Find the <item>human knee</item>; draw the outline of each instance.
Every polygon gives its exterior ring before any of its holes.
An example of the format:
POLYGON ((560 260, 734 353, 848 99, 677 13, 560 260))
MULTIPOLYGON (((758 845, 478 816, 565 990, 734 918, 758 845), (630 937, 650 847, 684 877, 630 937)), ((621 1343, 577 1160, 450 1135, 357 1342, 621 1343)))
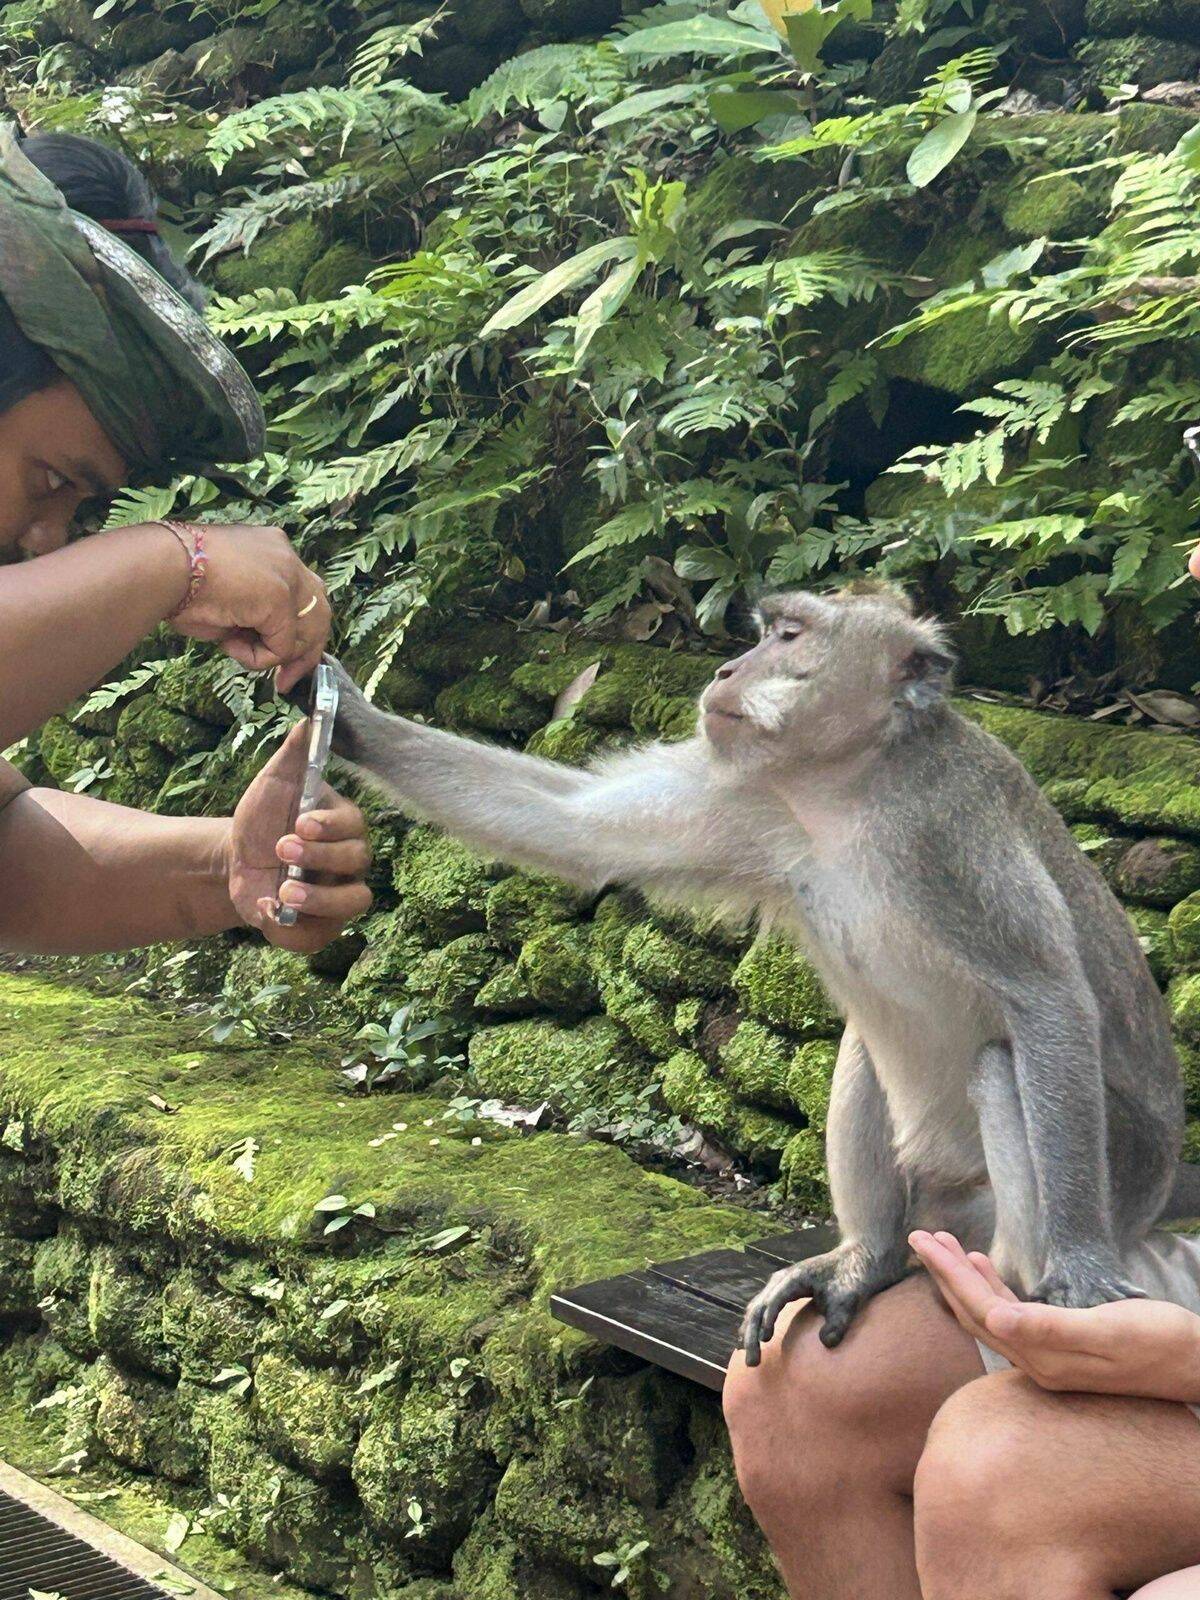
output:
POLYGON ((1057 1522, 1059 1508, 1039 1468, 1040 1453, 1035 1418, 1015 1373, 999 1380, 987 1379, 970 1384, 951 1397, 936 1415, 917 1469, 914 1487, 914 1520, 917 1562, 924 1600, 1027 1600, 1048 1591, 1064 1600, 1096 1593, 1090 1550, 1074 1529, 1057 1522), (1050 1567, 1055 1581, 1046 1587, 1050 1567))
POLYGON ((723 1406, 742 1492, 754 1509, 785 1496, 793 1505, 839 1477, 838 1465, 861 1459, 866 1474, 879 1454, 877 1443, 883 1399, 849 1349, 831 1352, 819 1342, 817 1320, 809 1314, 800 1323, 792 1316, 763 1350, 761 1365, 749 1369, 739 1351, 732 1360, 724 1385, 723 1406))

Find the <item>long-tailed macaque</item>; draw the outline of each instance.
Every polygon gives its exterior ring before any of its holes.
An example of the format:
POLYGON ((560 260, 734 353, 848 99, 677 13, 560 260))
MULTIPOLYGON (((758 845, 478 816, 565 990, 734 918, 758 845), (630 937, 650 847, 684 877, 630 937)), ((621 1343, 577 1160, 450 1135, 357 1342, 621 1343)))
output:
POLYGON ((828 1119, 828 1166, 841 1243, 831 1252, 776 1273, 747 1311, 742 1341, 753 1364, 785 1303, 810 1296, 823 1316, 822 1340, 835 1346, 864 1302, 912 1270, 906 1236, 915 1226, 951 1229, 971 1248, 990 1249, 999 1270, 1023 1294, 1074 1308, 1139 1294, 1123 1273, 1120 1254, 1161 1216, 1177 1165, 1183 1100, 1165 1009, 1127 915, 1017 759, 946 700, 953 659, 938 624, 917 618, 900 596, 870 593, 781 593, 761 605, 759 643, 719 669, 700 699, 700 730, 686 742, 650 744, 578 769, 452 735, 377 711, 344 679, 336 747, 410 814, 440 824, 482 853, 593 888, 625 882, 682 904, 713 903, 792 935, 809 955, 846 1019, 828 1119))

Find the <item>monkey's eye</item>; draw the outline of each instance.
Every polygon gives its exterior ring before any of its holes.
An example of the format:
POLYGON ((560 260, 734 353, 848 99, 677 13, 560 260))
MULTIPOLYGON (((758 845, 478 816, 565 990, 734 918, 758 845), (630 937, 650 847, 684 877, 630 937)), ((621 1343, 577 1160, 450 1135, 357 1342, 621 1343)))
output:
POLYGON ((779 626, 776 631, 778 638, 786 642, 799 638, 804 631, 802 625, 796 622, 788 622, 779 626))

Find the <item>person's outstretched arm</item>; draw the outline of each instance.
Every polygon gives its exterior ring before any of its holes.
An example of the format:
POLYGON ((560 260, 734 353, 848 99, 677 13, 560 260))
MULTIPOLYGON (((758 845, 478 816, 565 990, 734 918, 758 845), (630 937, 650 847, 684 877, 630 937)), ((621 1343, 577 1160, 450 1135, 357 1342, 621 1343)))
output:
POLYGON ((231 819, 175 818, 144 813, 77 794, 28 787, 0 762, 0 951, 58 954, 127 949, 155 942, 197 938, 236 926, 257 926, 272 943, 306 953, 323 947, 349 920, 367 910, 371 896, 363 880, 369 861, 364 819, 356 806, 328 790, 320 808, 297 821, 294 833, 287 830, 306 750, 307 733, 301 723, 250 786, 231 819), (292 928, 281 927, 271 915, 281 863, 296 859, 317 881, 285 884, 281 897, 299 908, 300 918, 292 928))
MULTIPOLYGON (((170 617, 188 593, 191 568, 186 545, 162 524, 145 524, 98 534, 16 565, 0 566, 0 750, 17 741, 106 677, 157 625, 170 617)), ((206 572, 194 599, 172 624, 183 634, 216 643, 246 667, 279 667, 279 688, 284 692, 319 660, 329 633, 330 614, 323 585, 292 550, 283 532, 274 527, 203 525, 206 572)))

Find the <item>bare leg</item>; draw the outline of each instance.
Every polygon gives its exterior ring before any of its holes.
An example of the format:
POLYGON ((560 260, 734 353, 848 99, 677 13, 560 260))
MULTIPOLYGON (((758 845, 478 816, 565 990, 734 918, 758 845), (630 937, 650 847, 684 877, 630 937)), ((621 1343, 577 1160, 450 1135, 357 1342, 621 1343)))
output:
POLYGON ((819 1320, 803 1305, 786 1309, 757 1369, 748 1369, 737 1354, 725 1385, 725 1411, 742 1491, 769 1541, 791 1595, 806 1600, 920 1600, 914 1554, 912 1515, 913 1479, 931 1421, 949 1395, 981 1374, 982 1364, 973 1340, 957 1325, 923 1272, 871 1300, 853 1323, 842 1345, 831 1351, 819 1342, 819 1320))
POLYGON ((1200 1600, 1200 1567, 1192 1567, 1165 1576, 1136 1591, 1130 1600, 1200 1600))
POLYGON ((949 1397, 935 1419, 916 1475, 915 1514, 917 1560, 923 1600, 1105 1600, 1148 1583, 1153 1600, 1200 1600, 1200 1573, 1179 1571, 1200 1561, 1200 1423, 1183 1405, 1123 1397, 1047 1393, 1016 1372, 1007 1371, 980 1378, 949 1397))

